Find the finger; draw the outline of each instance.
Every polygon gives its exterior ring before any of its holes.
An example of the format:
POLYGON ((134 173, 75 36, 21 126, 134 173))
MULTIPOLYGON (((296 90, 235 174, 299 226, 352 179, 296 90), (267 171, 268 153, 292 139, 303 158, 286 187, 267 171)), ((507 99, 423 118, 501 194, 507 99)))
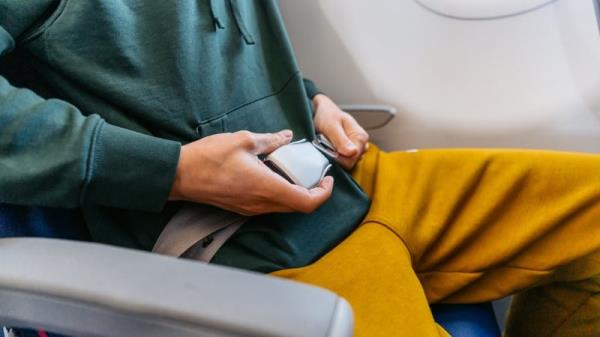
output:
POLYGON ((339 154, 343 156, 350 157, 358 152, 358 148, 354 143, 347 135, 341 123, 336 123, 328 128, 326 135, 333 144, 339 154))
POLYGON ((369 137, 368 133, 360 125, 352 116, 348 115, 342 121, 342 125, 348 138, 351 139, 354 144, 362 151, 364 151, 364 146, 368 143, 369 137))
POLYGON ((360 156, 356 155, 358 156, 348 157, 339 156, 336 158, 336 162, 345 169, 348 170, 352 169, 358 160, 360 156))
POLYGON ((339 156, 336 157, 336 162, 345 169, 348 170, 352 169, 356 164, 363 156, 367 151, 369 147, 369 143, 368 142, 363 145, 363 150, 351 157, 339 156))
POLYGON ((267 205, 263 205, 263 209, 259 209, 250 211, 246 210, 242 211, 242 213, 247 213, 247 215, 252 215, 279 212, 277 213, 292 212, 298 212, 309 213, 315 210, 330 198, 333 190, 334 180, 332 176, 325 176, 318 186, 311 189, 307 189, 297 185, 293 185, 288 183, 291 187, 302 195, 302 198, 307 198, 308 202, 301 205, 294 202, 290 202, 287 199, 284 204, 278 203, 282 199, 277 199, 278 202, 273 202, 267 205))
POLYGON ((311 197, 310 202, 303 207, 297 208, 297 210, 305 213, 309 213, 315 210, 329 199, 331 195, 333 190, 334 180, 332 176, 325 176, 321 181, 318 186, 308 190, 311 197))
POLYGON ((311 189, 307 189, 298 185, 291 184, 280 177, 283 181, 271 186, 270 190, 273 196, 273 199, 279 201, 280 205, 295 211, 306 213, 310 213, 316 209, 330 197, 333 189, 333 177, 327 176, 321 181, 319 185, 311 189))
POLYGON ((254 143, 253 152, 256 154, 266 154, 270 153, 274 151, 278 148, 289 143, 293 136, 292 130, 282 130, 282 131, 275 133, 254 134, 254 143))

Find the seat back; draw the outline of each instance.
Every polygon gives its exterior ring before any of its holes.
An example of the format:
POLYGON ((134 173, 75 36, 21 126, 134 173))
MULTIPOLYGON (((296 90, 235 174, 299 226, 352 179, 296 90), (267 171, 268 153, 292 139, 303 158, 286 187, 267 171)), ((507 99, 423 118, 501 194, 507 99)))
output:
MULTIPOLYGON (((41 237, 67 239, 83 241, 90 241, 90 236, 81 213, 81 209, 64 209, 40 207, 33 207, 4 204, 0 204, 0 238, 5 237, 41 237)), ((59 335, 51 334, 41 331, 21 330, 15 331, 14 335, 22 337, 60 337, 59 335)), ((0 336, 3 335, 1 325, 0 327, 0 336)))
POLYGON ((86 241, 90 241, 90 235, 85 224, 80 209, 65 209, 37 207, 20 206, 0 203, 0 237, 39 237, 69 239, 75 240, 86 241))
POLYGON ((436 322, 438 322, 452 337, 500 337, 501 335, 494 313, 491 302, 476 304, 435 304, 431 306, 432 312, 436 322))

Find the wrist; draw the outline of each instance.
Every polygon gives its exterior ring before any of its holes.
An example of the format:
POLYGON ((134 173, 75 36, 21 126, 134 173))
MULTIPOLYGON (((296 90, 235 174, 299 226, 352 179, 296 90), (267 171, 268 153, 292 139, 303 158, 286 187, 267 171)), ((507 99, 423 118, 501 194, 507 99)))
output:
POLYGON ((316 113, 316 111, 318 111, 319 106, 326 102, 328 99, 329 101, 328 97, 323 94, 318 94, 313 97, 312 102, 316 113))
POLYGON ((181 180, 178 168, 178 172, 175 177, 168 199, 170 201, 176 201, 183 200, 181 193, 181 180))
POLYGON ((98 127, 93 150, 90 154, 89 163, 91 169, 87 178, 82 202, 95 204, 110 207, 148 211, 160 211, 167 201, 175 174, 181 147, 180 143, 152 136, 123 128, 101 121, 98 127))
POLYGON ((185 163, 185 158, 184 160, 185 152, 186 145, 182 146, 177 166, 175 175, 168 199, 170 201, 176 201, 184 199, 183 192, 183 180, 185 168, 184 169, 185 163))

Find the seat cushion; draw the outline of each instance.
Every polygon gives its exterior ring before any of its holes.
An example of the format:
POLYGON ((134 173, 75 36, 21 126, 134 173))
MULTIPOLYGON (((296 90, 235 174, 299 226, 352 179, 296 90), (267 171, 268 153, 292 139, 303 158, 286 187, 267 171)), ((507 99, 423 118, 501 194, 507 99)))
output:
POLYGON ((0 237, 39 237, 56 238, 78 240, 89 240, 90 236, 85 225, 80 209, 64 209, 37 207, 27 207, 0 203, 0 237))
MULTIPOLYGON (((79 209, 58 209, 38 207, 28 207, 5 204, 0 204, 0 237, 20 237, 24 236, 37 237, 46 237, 79 240, 89 240, 90 238, 79 209)), ((454 337, 496 337, 501 335, 495 318, 491 303, 481 304, 440 304, 432 305, 432 310, 436 321, 440 324, 454 337)), ((31 331, 23 332, 27 336, 40 336, 38 332, 31 331)), ((42 332, 42 336, 49 336, 42 332)))
POLYGON ((501 336, 499 327, 494 314, 493 308, 491 302, 476 304, 435 304, 431 306, 434 318, 452 337, 497 337, 501 336))
MULTIPOLYGON (((0 238, 5 237, 42 237, 67 239, 85 241, 89 241, 90 237, 79 209, 62 209, 38 207, 29 207, 4 204, 0 204, 0 238)), ((61 337, 60 335, 47 333, 42 331, 24 330, 18 330, 16 336, 27 337, 61 337)), ((2 335, 2 330, 0 326, 0 335, 2 335)))

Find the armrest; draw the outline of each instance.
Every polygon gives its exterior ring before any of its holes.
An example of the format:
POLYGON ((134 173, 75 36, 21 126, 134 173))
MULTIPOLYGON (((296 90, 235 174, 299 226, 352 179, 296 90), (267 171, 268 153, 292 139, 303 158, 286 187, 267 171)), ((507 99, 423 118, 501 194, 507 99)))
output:
POLYGON ((127 249, 97 244, 51 239, 26 238, 16 239, 0 239, 0 325, 46 329, 53 332, 76 336, 329 336, 351 336, 353 329, 352 311, 346 301, 330 292, 319 288, 265 275, 127 249))
POLYGON ((340 109, 352 115, 363 128, 368 129, 375 129, 383 127, 389 123, 396 115, 396 109, 393 107, 388 105, 370 104, 339 104, 340 109))

